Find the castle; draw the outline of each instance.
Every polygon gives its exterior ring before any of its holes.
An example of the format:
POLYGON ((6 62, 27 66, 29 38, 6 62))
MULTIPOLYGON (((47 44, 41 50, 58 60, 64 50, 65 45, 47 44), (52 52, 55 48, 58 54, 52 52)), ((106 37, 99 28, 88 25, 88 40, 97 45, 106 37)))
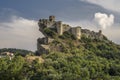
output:
POLYGON ((80 40, 82 35, 84 35, 89 38, 90 37, 92 39, 102 39, 103 37, 101 29, 99 32, 97 32, 91 31, 87 29, 81 29, 81 27, 79 26, 75 27, 71 27, 71 26, 67 24, 63 24, 62 21, 57 21, 55 20, 55 16, 49 16, 49 18, 47 19, 40 19, 38 23, 39 27, 39 30, 43 33, 45 37, 41 38, 40 37, 37 41, 37 45, 38 53, 40 54, 44 53, 48 53, 50 49, 50 47, 49 43, 51 43, 54 39, 51 38, 47 36, 45 32, 44 31, 45 28, 55 29, 57 34, 59 35, 63 35, 63 33, 67 31, 68 32, 72 34, 79 40, 80 40))
POLYGON ((57 31, 58 35, 64 35, 62 34, 66 31, 69 31, 71 33, 78 39, 82 38, 81 37, 81 27, 80 26, 74 27, 72 27, 67 24, 63 24, 62 21, 55 21, 55 16, 49 16, 49 19, 40 19, 38 24, 40 28, 40 30, 44 35, 43 29, 46 28, 55 28, 57 31))

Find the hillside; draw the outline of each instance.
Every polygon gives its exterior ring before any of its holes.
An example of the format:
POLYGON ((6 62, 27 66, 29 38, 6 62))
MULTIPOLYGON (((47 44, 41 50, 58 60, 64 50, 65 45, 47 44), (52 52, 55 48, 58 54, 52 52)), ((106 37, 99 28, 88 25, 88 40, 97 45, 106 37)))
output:
MULTIPOLYGON (((63 22, 61 21, 57 21, 55 20, 55 16, 49 16, 49 18, 47 19, 40 19, 38 23, 39 28, 40 32, 42 32, 44 36, 45 37, 39 38, 37 40, 37 49, 38 55, 45 54, 50 54, 48 53, 52 51, 56 52, 54 51, 59 52, 64 52, 62 51, 67 50, 67 46, 70 50, 70 48, 75 46, 76 47, 81 45, 81 42, 82 38, 87 39, 82 41, 84 41, 95 40, 104 41, 102 40, 106 41, 105 40, 107 41, 107 37, 103 35, 101 30, 100 30, 97 32, 91 31, 87 29, 83 29, 79 26, 74 27, 69 25, 70 24, 63 24, 63 22)), ((68 52, 69 54, 69 49, 68 52)))
MULTIPOLYGON (((53 51, 50 51, 49 54, 41 54, 41 56, 44 61, 40 62, 39 63, 39 58, 36 58, 36 60, 34 54, 33 57, 23 57, 19 55, 16 55, 10 62, 9 58, 0 58, 0 80, 44 80, 120 80, 120 46, 110 41, 106 38, 102 40, 96 39, 87 38, 84 36, 81 37, 81 40, 77 40, 73 38, 70 37, 70 34, 66 34, 68 35, 62 35, 65 37, 56 38, 50 45, 54 46, 53 51), (61 45, 62 51, 55 51, 59 45, 61 45)), ((4 49, 0 51, 12 51, 12 49, 9 50, 5 49, 4 49)))
POLYGON ((17 55, 11 61, 7 58, 0 58, 0 80, 120 80, 120 46, 113 43, 106 38, 102 40, 96 39, 87 38, 84 36, 81 37, 81 40, 77 40, 69 36, 71 35, 69 34, 65 35, 62 35, 65 37, 55 38, 54 37, 54 41, 49 44, 54 46, 53 51, 49 52, 49 54, 41 54, 41 56, 44 61, 45 62, 39 62, 39 59, 34 59, 36 57, 28 57, 33 59, 32 61, 32 62, 27 59, 26 61, 26 57, 28 56, 24 57, 17 55), (60 45, 62 44, 62 51, 54 51, 54 49, 58 49, 56 48, 60 45))
MULTIPOLYGON (((102 31, 96 32, 85 29, 81 29, 79 28, 78 32, 73 32, 69 31, 72 30, 73 29, 69 28, 70 30, 62 32, 64 33, 60 34, 56 31, 56 27, 52 28, 50 28, 42 24, 41 25, 45 28, 41 28, 41 26, 39 26, 41 30, 40 31, 46 36, 37 40, 38 42, 37 47, 38 45, 38 52, 37 50, 35 55, 31 54, 24 55, 26 56, 17 55, 10 60, 7 56, 2 58, 0 58, 0 80, 120 80, 120 45, 118 45, 108 39, 107 38, 106 36, 102 34, 102 31), (76 33, 78 34, 73 34, 76 33), (79 34, 78 36, 76 35, 79 34)), ((78 27, 74 29, 73 30, 73 31, 78 29, 78 27)), ((26 50, 25 53, 26 54, 26 50)))

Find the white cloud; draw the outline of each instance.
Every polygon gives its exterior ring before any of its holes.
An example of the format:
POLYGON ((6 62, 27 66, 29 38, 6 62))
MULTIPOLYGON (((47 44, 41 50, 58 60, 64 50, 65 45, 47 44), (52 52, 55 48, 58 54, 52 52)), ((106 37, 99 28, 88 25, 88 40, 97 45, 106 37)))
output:
POLYGON ((120 0, 81 0, 79 1, 84 1, 88 2, 99 5, 107 9, 115 11, 120 12, 120 0))
POLYGON ((13 16, 12 16, 11 20, 9 22, 5 22, 4 20, 4 22, 0 22, 0 48, 16 48, 25 49, 32 50, 36 50, 36 46, 37 38, 41 36, 42 37, 41 33, 39 31, 38 24, 37 26, 37 21, 33 20, 26 19, 21 17, 13 16))
POLYGON ((106 28, 108 29, 103 30, 103 34, 105 34, 108 38, 109 39, 118 44, 120 44, 120 36, 119 38, 120 32, 120 26, 119 28, 120 24, 117 24, 112 27, 106 28))
POLYGON ((95 13, 94 17, 96 22, 97 22, 97 23, 102 29, 106 29, 107 27, 112 26, 112 25, 114 22, 114 15, 110 14, 111 15, 106 15, 108 14, 97 12, 99 13, 95 13))

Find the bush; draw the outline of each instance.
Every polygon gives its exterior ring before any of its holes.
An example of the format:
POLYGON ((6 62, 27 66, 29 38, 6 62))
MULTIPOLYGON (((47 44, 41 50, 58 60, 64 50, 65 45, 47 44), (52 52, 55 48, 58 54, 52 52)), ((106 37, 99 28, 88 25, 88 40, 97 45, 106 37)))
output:
POLYGON ((58 37, 64 39, 69 39, 76 40, 77 39, 74 35, 67 31, 63 33, 64 34, 58 37))
POLYGON ((86 43, 88 43, 92 41, 92 39, 91 38, 86 36, 87 35, 83 35, 82 34, 81 39, 80 41, 86 43))
POLYGON ((45 34, 50 37, 55 38, 56 37, 56 33, 52 30, 49 28, 45 28, 44 31, 45 34))

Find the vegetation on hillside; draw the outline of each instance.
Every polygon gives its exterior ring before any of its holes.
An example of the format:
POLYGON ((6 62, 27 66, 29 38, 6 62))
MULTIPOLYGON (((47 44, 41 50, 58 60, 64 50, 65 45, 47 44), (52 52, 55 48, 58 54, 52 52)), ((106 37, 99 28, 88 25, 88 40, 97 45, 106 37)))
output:
POLYGON ((87 38, 84 36, 82 36, 81 40, 74 39, 71 39, 71 35, 70 35, 67 33, 65 33, 64 37, 60 37, 54 40, 52 44, 51 42, 51 46, 53 44, 57 46, 57 45, 61 44, 61 46, 63 50, 62 52, 55 52, 53 51, 48 54, 42 54, 41 57, 42 57, 44 61, 42 62, 39 61, 39 59, 36 59, 31 62, 27 61, 24 56, 17 55, 11 60, 10 61, 8 57, 0 58, 0 80, 120 80, 120 46, 113 43, 106 38, 103 40, 102 40, 87 38))

